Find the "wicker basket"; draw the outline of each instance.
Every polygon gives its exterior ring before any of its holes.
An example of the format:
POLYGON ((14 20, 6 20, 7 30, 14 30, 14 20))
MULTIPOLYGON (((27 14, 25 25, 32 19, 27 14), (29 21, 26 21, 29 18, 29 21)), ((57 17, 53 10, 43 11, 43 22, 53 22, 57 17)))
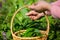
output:
POLYGON ((49 29, 49 21, 47 17, 47 15, 45 15, 47 23, 47 27, 46 31, 40 30, 40 32, 45 36, 39 37, 20 37, 16 36, 16 34, 21 33, 27 30, 21 30, 13 33, 13 29, 12 31, 13 27, 12 29, 13 25, 13 22, 16 15, 21 9, 27 7, 25 6, 23 7, 18 9, 13 15, 11 21, 11 31, 13 39, 14 40, 47 40, 48 35, 50 27, 49 29))

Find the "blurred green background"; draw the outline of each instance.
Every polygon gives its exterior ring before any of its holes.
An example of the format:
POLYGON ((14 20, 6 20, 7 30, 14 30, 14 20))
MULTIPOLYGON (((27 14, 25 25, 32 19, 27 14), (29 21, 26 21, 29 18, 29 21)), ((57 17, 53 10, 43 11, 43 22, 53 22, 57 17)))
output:
MULTIPOLYGON (((39 0, 0 0, 0 40, 12 40, 12 36, 10 30, 10 25, 11 19, 13 15, 13 14, 19 7, 23 7, 25 5, 30 5, 35 2, 39 0)), ((16 27, 12 30, 16 31, 22 29, 27 29, 29 27, 35 26, 34 24, 33 26, 34 22, 33 22, 25 15, 28 11, 29 13, 29 9, 25 8, 21 10, 16 16, 14 22, 14 27, 16 27), (29 25, 27 24, 30 23, 29 25), (31 25, 32 26, 30 26, 30 25, 31 25)), ((50 21, 50 30, 48 40, 60 40, 60 20, 56 19, 54 19, 50 16, 48 17, 50 21)), ((44 17, 39 20, 37 20, 38 24, 40 22, 42 23, 39 25, 35 24, 37 25, 36 26, 39 26, 34 28, 41 29, 43 29, 41 28, 46 29, 45 25, 46 27, 46 24, 45 17, 44 17), (41 26, 41 27, 40 28, 40 26, 41 26)), ((52 2, 56 0, 54 0, 45 0, 48 2, 52 2)))

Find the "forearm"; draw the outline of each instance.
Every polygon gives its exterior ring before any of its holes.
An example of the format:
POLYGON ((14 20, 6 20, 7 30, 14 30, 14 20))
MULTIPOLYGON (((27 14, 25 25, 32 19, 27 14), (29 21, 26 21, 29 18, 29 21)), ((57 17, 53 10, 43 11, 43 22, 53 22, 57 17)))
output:
POLYGON ((52 3, 50 8, 48 12, 50 12, 47 14, 51 14, 54 18, 60 18, 60 0, 57 1, 52 3))

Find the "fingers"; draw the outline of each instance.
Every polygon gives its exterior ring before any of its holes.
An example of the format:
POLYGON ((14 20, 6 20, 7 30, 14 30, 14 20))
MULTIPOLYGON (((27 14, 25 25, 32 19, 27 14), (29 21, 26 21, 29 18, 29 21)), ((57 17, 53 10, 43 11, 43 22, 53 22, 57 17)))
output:
POLYGON ((35 17, 40 13, 33 11, 31 11, 25 15, 30 16, 28 17, 32 20, 38 19, 35 17))
POLYGON ((36 3, 31 5, 32 6, 27 7, 30 8, 32 10, 39 11, 43 9, 48 9, 49 11, 50 7, 50 4, 44 1, 40 1, 36 3))
POLYGON ((36 20, 43 16, 45 14, 43 13, 38 13, 34 11, 30 11, 28 14, 29 18, 32 20, 36 20), (33 14, 33 15, 32 16, 32 14, 33 14))
POLYGON ((40 18, 42 16, 38 14, 37 16, 30 16, 28 17, 32 20, 36 20, 40 18))
POLYGON ((37 2, 33 4, 28 7, 29 8, 33 10, 37 7, 38 4, 40 4, 40 2, 37 2))
POLYGON ((36 20, 45 15, 43 14, 45 13, 39 13, 38 15, 33 18, 33 20, 36 20))
POLYGON ((33 4, 28 7, 29 8, 32 10, 35 9, 35 5, 33 4))
POLYGON ((39 14, 33 19, 35 20, 40 18, 42 16, 39 14))
POLYGON ((38 6, 36 5, 39 5, 39 2, 37 2, 33 4, 28 7, 29 8, 32 10, 36 10, 38 6))
POLYGON ((32 20, 34 20, 35 16, 30 16, 28 17, 32 20))
POLYGON ((38 13, 34 11, 31 11, 25 15, 29 16, 36 16, 38 13))
POLYGON ((38 3, 34 4, 32 4, 32 5, 27 8, 30 8, 32 10, 38 11, 42 9, 42 4, 38 3))

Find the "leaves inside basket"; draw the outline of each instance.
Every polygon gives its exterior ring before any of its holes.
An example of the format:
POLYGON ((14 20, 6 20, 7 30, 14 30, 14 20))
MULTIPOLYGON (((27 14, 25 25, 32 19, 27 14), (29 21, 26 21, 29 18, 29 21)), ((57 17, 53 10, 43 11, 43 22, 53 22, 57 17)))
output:
POLYGON ((24 37, 34 37, 38 36, 41 37, 42 35, 40 32, 40 30, 32 28, 28 28, 26 31, 21 34, 20 32, 17 36, 24 37))

